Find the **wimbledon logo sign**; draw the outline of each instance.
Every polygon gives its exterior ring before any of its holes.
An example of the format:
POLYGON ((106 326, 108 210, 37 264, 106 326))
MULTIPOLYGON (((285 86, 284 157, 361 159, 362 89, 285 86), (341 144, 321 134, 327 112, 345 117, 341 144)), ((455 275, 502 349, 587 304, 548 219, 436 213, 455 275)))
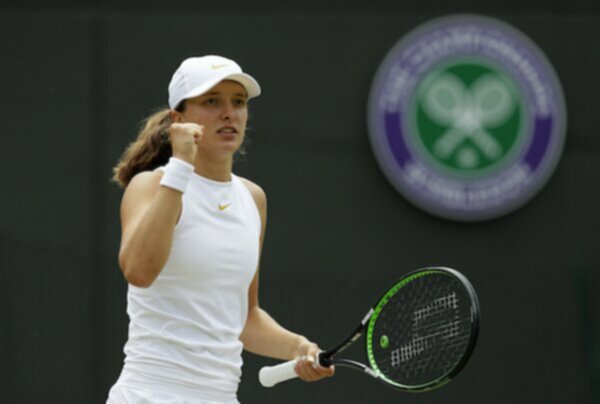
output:
POLYGON ((560 157, 566 131, 566 119, 563 95, 556 74, 540 50, 528 39, 515 29, 499 21, 485 17, 465 15, 442 18, 423 25, 410 33, 391 50, 381 65, 372 86, 369 102, 369 126, 371 142, 378 162, 391 183, 411 202, 432 214, 454 220, 473 221, 495 218, 518 208, 535 195, 548 180, 560 157))

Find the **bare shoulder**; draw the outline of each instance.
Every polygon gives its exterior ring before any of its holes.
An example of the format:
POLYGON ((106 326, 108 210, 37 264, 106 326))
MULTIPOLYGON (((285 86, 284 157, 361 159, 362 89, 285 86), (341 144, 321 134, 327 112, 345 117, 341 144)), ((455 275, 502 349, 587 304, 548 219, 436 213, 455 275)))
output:
POLYGON ((240 179, 251 193, 261 213, 265 211, 267 202, 266 194, 262 188, 257 184, 252 181, 242 177, 239 177, 240 179))
POLYGON ((163 172, 159 170, 152 171, 147 171, 136 174, 131 180, 125 189, 125 192, 123 196, 123 202, 133 199, 144 199, 152 195, 158 191, 163 172))

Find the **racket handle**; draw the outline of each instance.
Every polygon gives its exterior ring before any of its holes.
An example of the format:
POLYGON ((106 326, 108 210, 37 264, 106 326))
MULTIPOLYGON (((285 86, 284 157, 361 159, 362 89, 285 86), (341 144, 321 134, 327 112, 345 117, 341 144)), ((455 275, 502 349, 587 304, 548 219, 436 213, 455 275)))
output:
POLYGON ((298 377, 294 369, 297 361, 296 359, 273 366, 266 366, 261 368, 259 372, 259 380, 261 384, 265 387, 272 387, 278 383, 298 377))

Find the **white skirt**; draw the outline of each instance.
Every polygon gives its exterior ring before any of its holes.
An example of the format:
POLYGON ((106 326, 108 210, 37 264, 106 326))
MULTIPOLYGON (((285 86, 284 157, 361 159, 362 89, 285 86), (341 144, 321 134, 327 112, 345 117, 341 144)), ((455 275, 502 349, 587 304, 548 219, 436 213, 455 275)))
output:
POLYGON ((111 388, 106 404, 240 404, 237 398, 233 398, 227 399, 219 397, 211 397, 209 392, 191 391, 185 388, 160 386, 156 384, 141 382, 126 371, 123 371, 120 376, 116 384, 111 388), (205 397, 197 397, 201 395, 205 397))

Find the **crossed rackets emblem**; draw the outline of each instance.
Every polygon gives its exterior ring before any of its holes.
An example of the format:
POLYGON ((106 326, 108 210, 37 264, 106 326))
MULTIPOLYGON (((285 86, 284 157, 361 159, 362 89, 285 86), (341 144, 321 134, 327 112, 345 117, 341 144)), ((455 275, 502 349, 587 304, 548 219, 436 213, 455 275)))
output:
POLYGON ((438 125, 447 128, 433 143, 433 154, 440 159, 447 159, 457 153, 457 165, 462 168, 474 168, 478 163, 479 157, 476 151, 471 147, 466 146, 465 141, 470 140, 472 144, 483 156, 492 161, 498 160, 505 153, 500 142, 487 130, 497 127, 505 122, 511 115, 516 105, 515 97, 508 84, 496 75, 488 74, 481 76, 469 88, 454 75, 449 73, 441 73, 426 81, 423 87, 422 105, 429 118, 438 125))

